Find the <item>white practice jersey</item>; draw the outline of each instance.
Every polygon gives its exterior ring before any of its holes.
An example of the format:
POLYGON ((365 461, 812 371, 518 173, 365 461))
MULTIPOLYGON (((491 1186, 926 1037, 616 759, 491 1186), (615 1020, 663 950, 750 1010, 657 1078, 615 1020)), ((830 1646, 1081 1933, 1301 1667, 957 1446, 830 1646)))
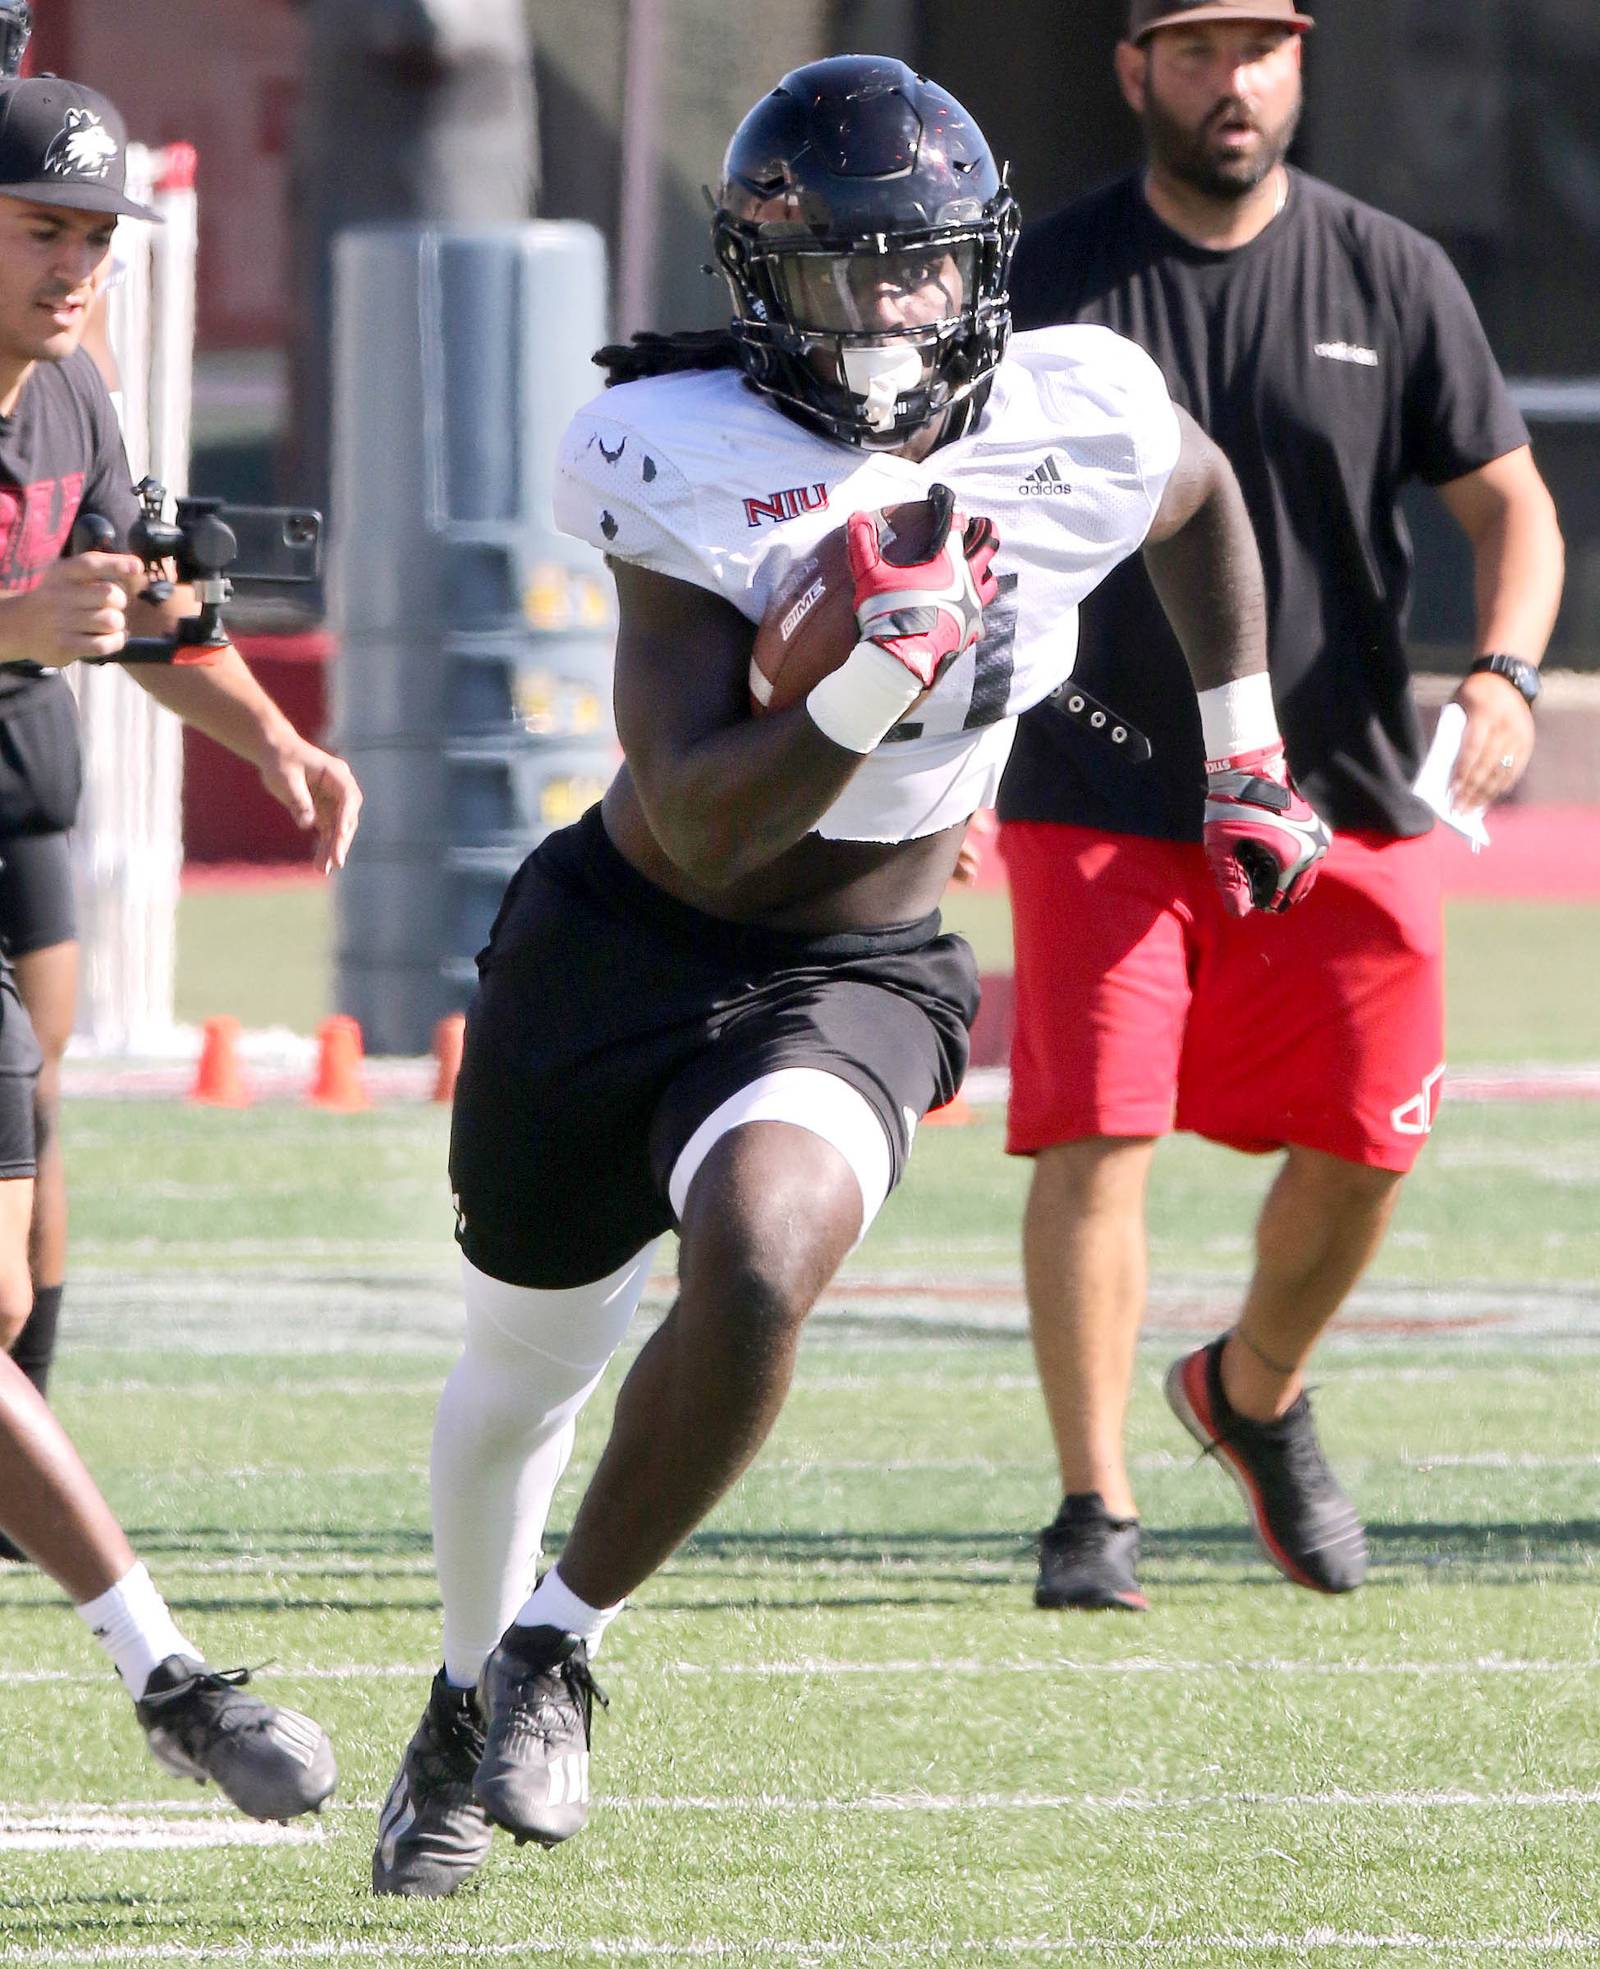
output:
POLYGON ((643 379, 607 390, 574 416, 560 444, 555 499, 557 525, 612 557, 712 590, 757 623, 790 568, 852 513, 919 499, 938 481, 953 488, 959 512, 992 517, 999 532, 999 597, 985 612, 984 639, 949 667, 929 697, 867 758, 816 828, 828 838, 892 841, 915 838, 963 821, 995 797, 1018 715, 1046 697, 1070 676, 1077 650, 1077 604, 1144 540, 1178 456, 1179 426, 1160 371, 1137 345, 1098 326, 1072 325, 1014 335, 975 428, 917 464, 810 433, 728 368, 643 379))

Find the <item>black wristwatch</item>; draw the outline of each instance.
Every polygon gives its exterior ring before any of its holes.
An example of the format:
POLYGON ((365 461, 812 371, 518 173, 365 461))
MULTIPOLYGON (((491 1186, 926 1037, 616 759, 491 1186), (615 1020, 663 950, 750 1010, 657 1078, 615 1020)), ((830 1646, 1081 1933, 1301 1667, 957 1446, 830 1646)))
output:
POLYGON ((1471 665, 1468 674, 1490 672, 1499 675, 1511 684, 1531 707, 1539 697, 1541 680, 1537 666, 1511 654, 1497 653, 1478 657, 1471 665))

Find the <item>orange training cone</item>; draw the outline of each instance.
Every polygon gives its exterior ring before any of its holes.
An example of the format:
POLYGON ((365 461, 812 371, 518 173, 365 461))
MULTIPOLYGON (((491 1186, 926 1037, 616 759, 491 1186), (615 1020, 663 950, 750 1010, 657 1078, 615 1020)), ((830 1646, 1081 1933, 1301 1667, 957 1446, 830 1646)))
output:
POLYGON ((341 1015, 323 1019, 318 1029, 319 1052, 315 1076, 308 1097, 309 1103, 336 1111, 358 1111, 371 1105, 360 1075, 363 1051, 360 1027, 355 1018, 341 1015))
POLYGON ((974 1119, 973 1111, 965 1096, 959 1090, 950 1102, 929 1111, 924 1117, 924 1126, 957 1126, 971 1124, 974 1119))
POLYGON ((253 1095, 243 1076, 238 1056, 239 1019, 223 1015, 204 1022, 201 1048, 195 1079, 188 1098, 196 1103, 237 1108, 251 1104, 253 1095))
POLYGON ((465 1022, 464 1013, 453 1013, 440 1019, 435 1029, 433 1048, 437 1069, 431 1100, 438 1103, 450 1102, 453 1098, 462 1060, 465 1022))

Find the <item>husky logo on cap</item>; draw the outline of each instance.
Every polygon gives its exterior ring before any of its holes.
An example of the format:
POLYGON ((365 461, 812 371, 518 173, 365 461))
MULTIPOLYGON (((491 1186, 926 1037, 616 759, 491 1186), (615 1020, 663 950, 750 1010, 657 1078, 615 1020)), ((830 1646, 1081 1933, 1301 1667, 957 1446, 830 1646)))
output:
POLYGON ((41 166, 41 175, 94 179, 103 179, 118 153, 118 146, 95 112, 81 108, 70 108, 61 129, 49 144, 41 166))

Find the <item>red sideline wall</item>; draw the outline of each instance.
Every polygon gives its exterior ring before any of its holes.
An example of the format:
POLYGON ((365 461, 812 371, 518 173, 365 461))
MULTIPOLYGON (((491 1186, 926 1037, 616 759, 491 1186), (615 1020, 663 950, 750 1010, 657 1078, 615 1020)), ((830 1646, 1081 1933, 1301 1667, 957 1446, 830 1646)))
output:
MULTIPOLYGON (((1490 849, 1476 856, 1460 838, 1440 829, 1445 889, 1451 895, 1600 900, 1600 804, 1543 800, 1536 804, 1510 803, 1489 815, 1490 849)), ((189 865, 221 863, 292 864, 306 859, 306 842, 284 811, 264 790, 254 770, 193 730, 186 731, 183 818, 185 857, 189 865)), ((327 721, 326 667, 333 653, 333 638, 324 630, 288 636, 242 635, 236 641, 252 670, 302 733, 321 741, 327 721)), ((979 888, 1000 888, 1005 880, 999 857, 991 842, 976 881, 979 888)))
MULTIPOLYGON (((190 865, 228 862, 278 865, 309 862, 308 839, 264 788, 254 769, 197 731, 184 730, 183 831, 185 862, 190 865)), ((291 636, 240 636, 235 639, 251 670, 302 733, 320 743, 326 727, 326 666, 334 645, 327 632, 313 631, 291 636)))

